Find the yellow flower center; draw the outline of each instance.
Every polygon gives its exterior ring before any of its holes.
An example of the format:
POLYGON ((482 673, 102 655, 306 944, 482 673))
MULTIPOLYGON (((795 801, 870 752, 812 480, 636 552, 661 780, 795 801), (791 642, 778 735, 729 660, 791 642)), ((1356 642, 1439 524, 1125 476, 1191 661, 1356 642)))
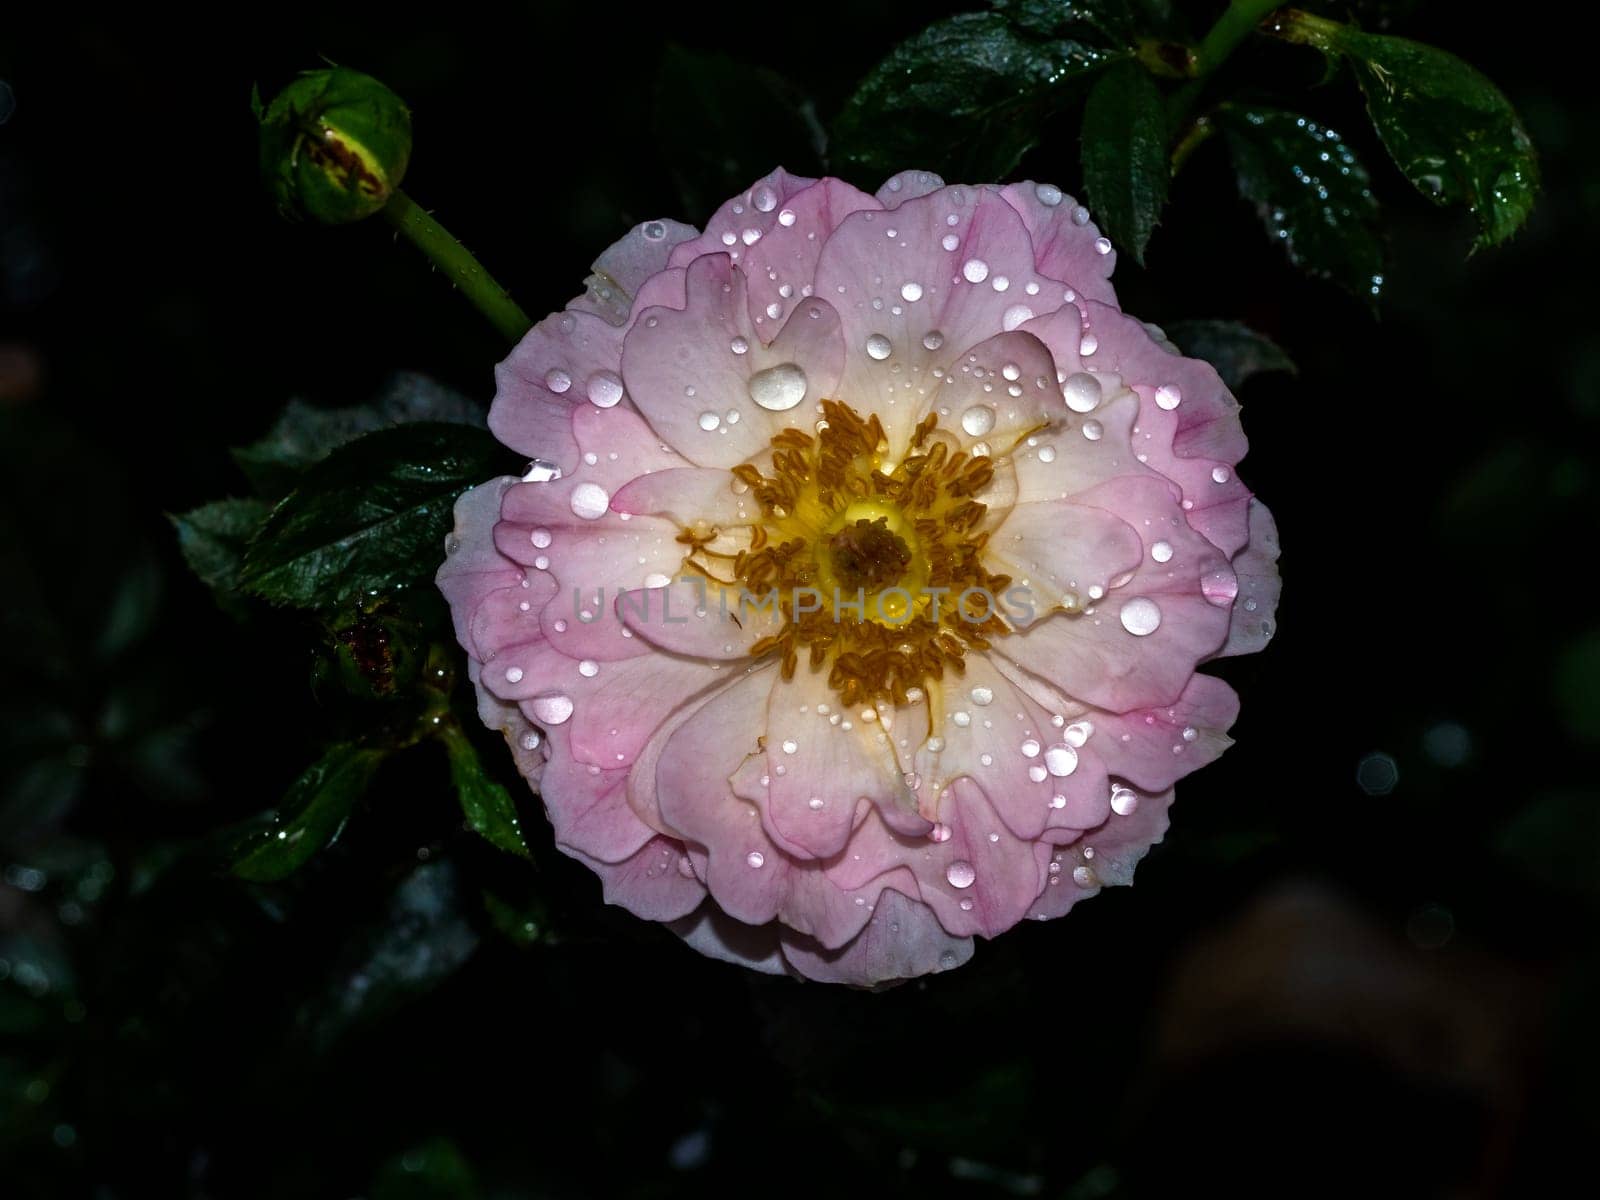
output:
MULTIPOLYGON (((992 460, 962 451, 931 414, 916 428, 902 461, 890 462, 888 439, 876 414, 866 418, 840 402, 825 399, 815 435, 789 428, 772 439, 772 457, 764 470, 749 462, 732 470, 762 509, 747 546, 732 557, 733 583, 755 602, 773 604, 782 618, 780 630, 754 643, 752 656, 779 655, 783 678, 792 678, 804 654, 810 670, 828 669, 828 682, 846 705, 878 700, 907 704, 909 690, 964 671, 964 654, 1010 631, 1001 609, 1010 576, 991 574, 982 564, 987 506, 975 498, 995 476, 992 460)), ((705 538, 684 535, 698 553, 708 549, 705 538)))

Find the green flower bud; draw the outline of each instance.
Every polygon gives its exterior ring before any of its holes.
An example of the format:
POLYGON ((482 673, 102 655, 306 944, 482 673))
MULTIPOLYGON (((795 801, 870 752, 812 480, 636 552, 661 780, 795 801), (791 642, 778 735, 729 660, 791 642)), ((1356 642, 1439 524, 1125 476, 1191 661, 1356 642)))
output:
POLYGON ((411 115, 401 99, 377 79, 343 67, 305 72, 278 95, 263 111, 257 99, 255 106, 261 125, 261 169, 283 216, 336 224, 360 220, 380 210, 397 190, 407 167, 411 146, 411 115))

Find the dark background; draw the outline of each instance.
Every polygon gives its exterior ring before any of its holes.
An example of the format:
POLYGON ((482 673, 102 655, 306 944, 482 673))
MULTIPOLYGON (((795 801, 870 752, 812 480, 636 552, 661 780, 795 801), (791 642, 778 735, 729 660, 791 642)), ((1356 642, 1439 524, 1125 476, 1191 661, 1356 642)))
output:
MULTIPOLYGON (((1594 1174, 1600 914, 1600 623, 1592 597, 1600 347, 1591 334, 1599 180, 1588 51, 1534 11, 1428 3, 1395 27, 1472 60, 1509 93, 1541 151, 1547 192, 1515 243, 1468 259, 1470 218, 1429 207, 1386 164, 1346 79, 1295 101, 1341 128, 1374 169, 1394 257, 1382 317, 1290 268, 1235 193, 1216 145, 1186 166, 1142 273, 1125 258, 1116 280, 1126 308, 1144 318, 1239 317, 1275 337, 1301 368, 1246 385, 1247 480, 1277 513, 1285 548, 1280 633, 1267 653, 1220 668, 1244 696, 1234 751, 1181 787, 1173 831, 1127 888, 983 946, 966 969, 875 995, 755 976, 698 958, 665 932, 603 907, 595 880, 557 854, 530 800, 531 868, 464 833, 439 754, 383 777, 340 841, 285 885, 249 886, 227 876, 215 832, 272 806, 326 734, 327 701, 310 686, 317 629, 287 612, 234 620, 184 568, 165 514, 247 489, 225 449, 258 438, 291 395, 332 407, 369 399, 397 367, 428 373, 487 405, 502 343, 380 223, 333 230, 285 225, 258 187, 250 97, 326 56, 387 80, 413 107, 416 151, 406 184, 539 316, 575 294, 593 256, 633 221, 668 214, 694 219, 774 165, 816 168, 804 120, 766 121, 745 80, 662 51, 667 41, 781 72, 827 122, 872 63, 941 10, 854 1, 772 9, 529 5, 486 12, 253 13, 165 24, 138 10, 116 19, 0 26, 0 1012, 0 1188, 22 1196, 648 1196, 724 1192, 1064 1197, 1167 1196, 1199 1187, 1246 1195, 1544 1196, 1594 1174)), ((1229 68, 1307 84, 1316 70, 1282 46, 1247 45, 1229 68)), ((1077 148, 1070 123, 1028 158, 1023 173, 1077 186, 1077 148)))

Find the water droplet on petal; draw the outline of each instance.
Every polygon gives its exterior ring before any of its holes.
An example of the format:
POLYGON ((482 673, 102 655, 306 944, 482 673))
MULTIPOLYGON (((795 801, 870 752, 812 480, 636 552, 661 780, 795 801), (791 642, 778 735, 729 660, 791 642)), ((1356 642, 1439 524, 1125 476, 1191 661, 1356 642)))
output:
POLYGON ((609 408, 615 406, 621 399, 624 393, 624 387, 621 380, 615 373, 608 371, 599 371, 590 377, 587 384, 587 396, 591 403, 600 408, 609 408))
POLYGON ((1157 388, 1154 399, 1158 407, 1168 411, 1175 409, 1181 402, 1181 392, 1177 385, 1169 384, 1157 388))
POLYGON ((889 358, 892 353, 892 345, 890 341, 884 334, 875 333, 868 336, 865 345, 866 353, 874 360, 881 361, 889 358))
POLYGON ((1126 631, 1135 636, 1146 636, 1154 632, 1159 628, 1162 617, 1161 611, 1154 601, 1146 597, 1134 597, 1124 602, 1119 613, 1119 618, 1126 631))
POLYGON ((921 284, 913 281, 903 284, 900 290, 902 298, 907 302, 917 302, 923 297, 923 289, 921 284))
POLYGON ((976 874, 975 870, 971 864, 963 860, 957 860, 952 862, 947 866, 946 875, 948 881, 954 888, 965 889, 971 886, 975 882, 976 874))
POLYGON ((1042 183, 1035 186, 1035 194, 1040 203, 1048 207, 1056 207, 1061 203, 1064 197, 1060 188, 1052 184, 1042 183))
POLYGON ((975 405, 964 412, 961 418, 962 429, 971 436, 978 437, 987 434, 994 428, 996 418, 995 409, 986 405, 975 405))
POLYGON ((596 661, 586 659, 579 662, 578 670, 581 676, 588 678, 593 678, 599 673, 599 665, 596 661))
POLYGON ((992 703, 994 696, 993 691, 986 686, 981 685, 971 689, 969 695, 973 703, 980 706, 986 706, 992 703))
POLYGON ((983 282, 988 276, 989 272, 988 264, 983 260, 974 258, 968 260, 963 264, 962 273, 967 281, 974 284, 983 282))
POLYGON ((536 698, 531 705, 535 718, 547 725, 559 725, 565 723, 572 715, 574 706, 571 698, 563 694, 536 698))
POLYGON ((922 343, 927 350, 937 350, 941 348, 944 343, 944 336, 939 330, 931 330, 922 338, 922 343))
POLYGON ((541 527, 533 530, 530 536, 531 544, 538 548, 548 548, 552 542, 551 530, 541 527))
POLYGON ((545 377, 545 384, 549 390, 558 394, 565 393, 571 386, 571 376, 565 371, 557 368, 549 371, 545 377))
POLYGON ((796 363, 783 363, 751 375, 748 386, 752 400, 761 408, 776 412, 787 411, 799 405, 805 396, 808 383, 804 370, 796 363))
POLYGON ((609 493, 597 484, 587 482, 578 485, 572 492, 569 502, 571 510, 579 517, 588 520, 598 519, 608 511, 610 500, 609 493))
POLYGON ((1044 760, 1045 766, 1050 775, 1059 778, 1069 776, 1078 768, 1078 755, 1076 749, 1064 743, 1057 743, 1045 751, 1044 760))
POLYGON ((765 859, 763 853, 759 851, 752 851, 747 854, 746 859, 747 864, 753 869, 758 869, 764 866, 765 859))
POLYGON ((505 676, 507 682, 514 684, 520 682, 524 676, 524 672, 522 668, 514 666, 506 669, 505 676))
POLYGON ((1087 372, 1078 372, 1069 376, 1062 385, 1062 393, 1068 408, 1075 412, 1087 413, 1097 408, 1103 397, 1103 389, 1101 383, 1094 375, 1087 372))
POLYGON ((1172 559, 1174 552, 1172 545, 1163 539, 1152 544, 1150 551, 1151 557, 1155 562, 1166 563, 1172 559))
POLYGON ((1124 816, 1132 815, 1136 811, 1139 801, 1138 794, 1129 788, 1118 785, 1113 788, 1110 800, 1111 809, 1117 814, 1124 816))
POLYGON ((748 352, 749 348, 749 343, 747 339, 741 335, 733 338, 730 343, 730 351, 736 355, 742 355, 748 352))
POLYGON ((698 425, 704 431, 711 432, 719 428, 722 422, 720 417, 716 412, 706 411, 700 414, 698 418, 698 425))

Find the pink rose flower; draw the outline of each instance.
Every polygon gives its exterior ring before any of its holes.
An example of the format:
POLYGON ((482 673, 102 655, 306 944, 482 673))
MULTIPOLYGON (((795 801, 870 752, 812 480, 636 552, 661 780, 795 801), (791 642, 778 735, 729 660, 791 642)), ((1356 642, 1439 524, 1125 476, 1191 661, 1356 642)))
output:
POLYGON ((901 173, 871 197, 836 179, 796 179, 780 169, 720 208, 704 233, 670 221, 644 222, 599 258, 584 294, 534 327, 500 367, 490 425, 503 442, 534 459, 526 475, 490 481, 462 497, 439 582, 450 603, 487 725, 504 730, 521 772, 542 797, 560 848, 599 875, 607 900, 670 927, 701 952, 770 972, 870 986, 950 968, 1024 917, 1055 918, 1105 885, 1130 883, 1136 862, 1165 833, 1175 780, 1218 756, 1238 707, 1234 692, 1197 665, 1265 645, 1278 592, 1276 529, 1235 473, 1246 446, 1235 401, 1208 364, 1180 356, 1159 331, 1120 312, 1110 281, 1115 255, 1079 205, 1050 184, 948 187, 929 173, 901 173))

